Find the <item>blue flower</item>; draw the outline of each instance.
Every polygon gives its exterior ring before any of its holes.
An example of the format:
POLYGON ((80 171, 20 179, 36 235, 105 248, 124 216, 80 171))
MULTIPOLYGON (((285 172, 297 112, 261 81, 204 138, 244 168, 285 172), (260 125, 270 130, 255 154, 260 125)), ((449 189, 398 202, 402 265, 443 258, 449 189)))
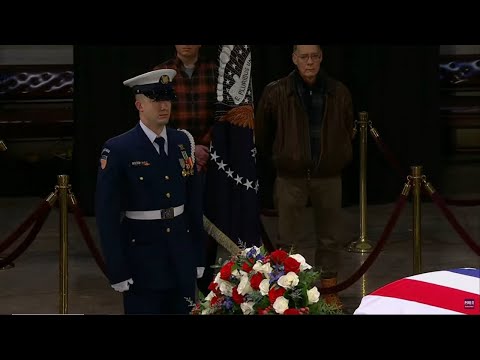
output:
POLYGON ((283 274, 281 273, 272 273, 270 277, 269 283, 271 284, 276 282, 283 274))
POLYGON ((233 308, 233 302, 232 298, 228 297, 227 297, 224 302, 223 305, 225 308, 225 309, 229 310, 233 308))
POLYGON ((246 255, 247 255, 247 258, 253 258, 256 254, 257 251, 253 246, 248 252, 246 255))
POLYGON ((261 261, 266 257, 260 253, 258 254, 257 255, 255 259, 258 261, 261 261))

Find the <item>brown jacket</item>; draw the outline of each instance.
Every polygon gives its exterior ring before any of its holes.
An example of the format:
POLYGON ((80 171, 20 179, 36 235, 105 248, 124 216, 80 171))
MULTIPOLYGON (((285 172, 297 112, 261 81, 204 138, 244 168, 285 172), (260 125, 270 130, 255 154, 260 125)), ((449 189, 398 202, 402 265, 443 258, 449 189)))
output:
POLYGON ((258 104, 255 116, 255 140, 258 152, 258 167, 261 186, 268 191, 273 182, 276 175, 288 177, 325 177, 339 175, 352 158, 353 108, 351 96, 347 87, 340 82, 324 74, 318 75, 325 77, 326 84, 324 117, 322 122, 321 151, 318 163, 313 163, 310 153, 309 118, 295 89, 295 75, 293 71, 287 76, 271 83, 266 86, 258 104))

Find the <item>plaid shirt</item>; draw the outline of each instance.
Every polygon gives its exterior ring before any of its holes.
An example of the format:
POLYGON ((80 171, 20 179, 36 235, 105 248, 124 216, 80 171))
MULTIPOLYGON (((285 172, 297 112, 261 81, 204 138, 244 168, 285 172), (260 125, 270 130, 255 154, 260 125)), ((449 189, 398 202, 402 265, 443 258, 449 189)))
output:
POLYGON ((165 68, 170 68, 176 70, 177 74, 173 80, 173 84, 177 98, 172 104, 172 112, 170 121, 171 127, 187 129, 193 136, 196 144, 200 144, 209 146, 210 142, 210 133, 214 122, 216 95, 216 75, 217 65, 204 59, 199 57, 191 78, 186 73, 183 64, 179 58, 170 59, 155 67, 154 70, 165 68))

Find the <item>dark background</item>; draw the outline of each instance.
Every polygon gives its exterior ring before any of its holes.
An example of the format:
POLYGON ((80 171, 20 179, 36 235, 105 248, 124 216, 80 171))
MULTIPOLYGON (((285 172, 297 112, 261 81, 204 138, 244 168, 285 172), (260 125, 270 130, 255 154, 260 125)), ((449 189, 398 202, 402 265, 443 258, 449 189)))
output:
MULTIPOLYGON (((384 141, 408 172, 410 165, 423 165, 425 174, 432 183, 438 184, 441 177, 441 166, 445 153, 444 132, 439 121, 439 97, 438 80, 439 46, 388 46, 368 45, 324 46, 324 58, 322 66, 328 73, 347 85, 351 91, 355 109, 356 119, 359 111, 367 111, 370 119, 384 141)), ((139 121, 131 92, 121 83, 127 79, 150 70, 156 65, 174 55, 174 46, 83 46, 74 47, 75 80, 74 99, 75 123, 72 174, 72 186, 81 207, 87 214, 92 214, 99 153, 104 141, 131 128, 139 121)), ((394 201, 400 193, 405 179, 397 175, 369 135, 368 143, 367 198, 369 203, 384 203, 394 201)), ((294 68, 291 59, 292 45, 252 45, 253 68, 252 72, 254 97, 257 103, 266 83, 286 75, 294 68)), ((358 137, 354 142, 354 159, 344 173, 344 205, 358 204, 359 146, 358 137)), ((204 45, 202 50, 205 55, 216 60, 218 45, 204 45)))

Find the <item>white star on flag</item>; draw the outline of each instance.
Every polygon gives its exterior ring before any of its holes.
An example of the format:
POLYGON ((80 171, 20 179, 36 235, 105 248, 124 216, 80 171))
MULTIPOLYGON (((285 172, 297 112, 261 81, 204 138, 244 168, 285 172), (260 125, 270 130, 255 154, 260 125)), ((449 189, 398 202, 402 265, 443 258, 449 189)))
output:
POLYGON ((234 180, 237 182, 237 185, 242 183, 242 181, 243 177, 240 177, 238 174, 234 180))
POLYGON ((246 179, 245 184, 242 184, 246 187, 247 191, 250 187, 251 188, 253 189, 252 185, 253 181, 248 181, 250 180, 246 179))
POLYGON ((216 153, 216 152, 215 150, 212 154, 211 152, 211 159, 216 162, 218 157, 219 157, 216 153))
POLYGON ((221 161, 217 163, 218 166, 218 170, 219 169, 225 170, 225 166, 228 165, 222 161, 224 160, 221 160, 221 161))

